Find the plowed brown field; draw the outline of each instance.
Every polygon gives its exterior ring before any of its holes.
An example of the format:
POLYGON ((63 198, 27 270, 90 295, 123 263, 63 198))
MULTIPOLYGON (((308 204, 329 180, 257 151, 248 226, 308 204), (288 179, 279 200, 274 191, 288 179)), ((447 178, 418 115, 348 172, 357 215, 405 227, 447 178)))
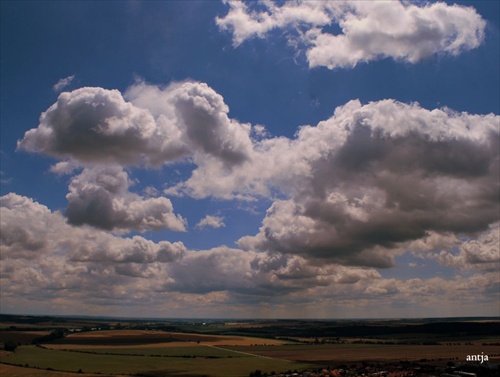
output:
POLYGON ((368 345, 346 344, 339 344, 335 345, 318 345, 263 347, 228 347, 228 348, 249 353, 273 358, 307 362, 342 362, 375 361, 410 360, 417 361, 423 359, 456 359, 462 361, 466 360, 467 355, 475 355, 483 353, 489 356, 489 360, 498 363, 500 360, 500 351, 498 346, 468 345, 368 345))

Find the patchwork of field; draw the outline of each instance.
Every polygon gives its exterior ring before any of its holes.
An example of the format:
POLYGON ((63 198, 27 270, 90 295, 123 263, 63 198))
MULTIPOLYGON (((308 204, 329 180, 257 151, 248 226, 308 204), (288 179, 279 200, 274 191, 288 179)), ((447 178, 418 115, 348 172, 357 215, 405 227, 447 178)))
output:
POLYGON ((269 344, 282 345, 286 342, 241 337, 202 335, 195 334, 137 330, 131 331, 115 330, 73 334, 41 347, 32 345, 17 347, 16 352, 2 356, 2 362, 6 363, 58 371, 109 374, 141 374, 155 376, 169 375, 188 376, 247 376, 258 368, 263 372, 282 371, 310 368, 311 364, 272 358, 273 357, 255 355, 244 351, 225 349, 220 346, 244 347, 253 344, 269 344))
MULTIPOLYGON (((96 374, 109 376, 137 374, 155 377, 166 376, 207 376, 229 377, 246 376, 258 369, 266 373, 313 368, 331 363, 345 363, 365 361, 427 360, 465 360, 467 355, 482 353, 489 356, 491 362, 500 362, 500 350, 496 340, 488 339, 480 341, 434 345, 358 344, 297 344, 286 341, 241 336, 196 334, 192 333, 139 330, 105 330, 75 333, 41 346, 20 345, 14 353, 1 351, 1 362, 14 365, 1 364, 0 375, 7 377, 21 376, 50 377, 69 377, 68 373, 96 374)), ((30 336, 43 335, 39 333, 18 332, 18 339, 28 340, 30 336)), ((17 333, 10 332, 9 337, 17 333)))

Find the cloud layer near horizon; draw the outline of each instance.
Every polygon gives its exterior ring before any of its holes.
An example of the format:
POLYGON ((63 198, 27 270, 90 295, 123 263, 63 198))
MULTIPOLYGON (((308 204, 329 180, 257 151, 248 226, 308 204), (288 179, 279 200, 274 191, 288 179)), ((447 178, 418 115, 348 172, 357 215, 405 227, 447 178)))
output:
MULTIPOLYGON (((400 280, 396 279, 383 279, 377 271, 371 268, 348 267, 337 264, 317 265, 301 257, 288 254, 245 251, 225 247, 196 251, 187 250, 181 242, 153 242, 138 236, 124 238, 87 227, 68 225, 63 216, 28 198, 13 194, 0 197, 2 231, 0 240, 2 245, 1 282, 11 288, 2 295, 3 306, 8 307, 20 302, 38 313, 56 305, 63 314, 69 306, 82 312, 91 312, 97 309, 101 312, 117 314, 125 308, 131 313, 139 313, 138 308, 144 305, 150 307, 152 315, 175 315, 202 305, 216 315, 267 315, 260 309, 273 302, 273 315, 286 316, 287 311, 314 306, 316 315, 325 315, 332 310, 365 310, 395 300, 410 306, 418 302, 430 305, 450 305, 459 301, 464 308, 474 305, 475 295, 480 294, 486 302, 494 305, 497 299, 495 291, 500 282, 494 270, 448 280, 440 278, 400 280)), ((473 248, 463 244, 469 255, 483 256, 480 243, 490 244, 490 236, 486 233, 477 240, 473 248)))
POLYGON ((414 63, 435 54, 449 54, 455 56, 464 51, 478 47, 482 41, 486 24, 474 8, 447 4, 440 2, 420 6, 399 1, 299 1, 280 4, 274 1, 242 2, 244 1, 227 1, 230 10, 225 16, 215 19, 220 30, 231 31, 235 48, 250 38, 264 38, 273 31, 279 29, 283 30, 290 44, 299 50, 304 48, 310 68, 322 66, 330 69, 355 67, 358 63, 387 58, 414 63), (337 34, 326 30, 334 25, 340 29, 337 34))
POLYGON ((28 198, 11 193, 0 198, 2 213, 1 221, 2 267, 2 278, 30 282, 27 286, 15 288, 30 291, 44 289, 73 290, 82 294, 89 289, 110 296, 116 292, 101 292, 103 287, 126 289, 131 294, 148 290, 194 294, 205 294, 219 292, 267 297, 306 290, 317 285, 325 286, 334 283, 355 283, 364 279, 376 279, 381 276, 373 269, 348 268, 340 266, 319 267, 310 264, 303 258, 289 255, 248 252, 222 247, 204 251, 188 251, 181 242, 171 243, 167 241, 156 243, 139 236, 125 238, 83 226, 74 226, 66 223, 61 213, 51 211, 46 207, 28 198))

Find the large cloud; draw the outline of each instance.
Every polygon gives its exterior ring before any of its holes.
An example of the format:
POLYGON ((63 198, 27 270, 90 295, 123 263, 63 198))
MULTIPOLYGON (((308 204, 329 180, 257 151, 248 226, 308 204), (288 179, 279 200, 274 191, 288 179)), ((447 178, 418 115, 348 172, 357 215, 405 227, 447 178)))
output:
POLYGON ((24 137, 18 144, 19 149, 46 154, 60 158, 72 158, 86 162, 114 162, 128 164, 140 164, 142 156, 148 160, 148 155, 153 152, 157 154, 161 152, 158 140, 158 132, 154 119, 149 111, 140 109, 125 101, 119 91, 100 88, 82 88, 74 91, 61 93, 56 103, 41 115, 38 128, 27 131, 24 137))
POLYGON ((138 82, 127 90, 125 99, 119 91, 88 87, 60 94, 57 102, 41 115, 39 126, 26 132, 23 139, 18 142, 18 149, 52 156, 62 160, 50 168, 53 173, 69 173, 82 166, 86 167, 82 174, 72 179, 67 197, 69 204, 66 214, 72 224, 87 224, 110 230, 134 230, 143 231, 164 228, 185 231, 183 218, 174 215, 171 203, 167 198, 155 198, 145 199, 128 191, 130 181, 126 172, 121 170, 120 166, 133 166, 159 167, 170 162, 189 158, 199 165, 216 166, 222 171, 229 171, 251 160, 253 151, 250 135, 251 128, 227 117, 228 108, 221 96, 204 83, 192 82, 175 83, 163 88, 138 82))
MULTIPOLYGON (((221 96, 205 84, 191 82, 175 83, 163 88, 138 82, 126 92, 127 103, 118 92, 87 88, 64 94, 43 116, 40 127, 27 132, 19 147, 35 151, 34 145, 41 145, 43 153, 56 154, 59 139, 71 147, 75 132, 91 154, 95 137, 116 147, 106 152, 96 149, 95 164, 109 162, 159 164, 190 156, 196 167, 189 178, 164 191, 169 194, 253 200, 260 195, 276 199, 269 210, 257 235, 244 237, 238 243, 245 249, 296 254, 304 257, 326 259, 340 264, 386 267, 394 265, 394 256, 407 246, 411 248, 430 234, 439 234, 438 238, 464 233, 471 237, 498 220, 499 170, 499 117, 494 115, 473 115, 445 109, 426 110, 415 104, 405 104, 392 100, 384 100, 363 105, 355 100, 337 108, 333 116, 315 126, 301 126, 294 139, 251 137, 257 129, 228 118, 228 108, 221 96), (123 115, 110 117, 94 103, 81 100, 83 94, 102 99, 113 109, 124 108, 123 115), (70 97, 85 105, 73 113, 70 97), (91 119, 93 123, 72 121, 80 117, 91 119), (150 119, 147 127, 133 119, 150 119), (49 118, 65 120, 54 124, 44 121, 49 118), (136 142, 122 142, 132 136, 136 142)), ((127 191, 129 184, 125 171, 94 167, 85 171, 71 182, 67 215, 72 224, 89 224, 106 229, 136 229, 141 231, 163 227, 182 230, 182 219, 173 215, 170 203, 166 198, 144 199, 127 191)), ((85 148, 78 146, 67 157, 86 162, 85 148)))
POLYGON ((446 54, 457 55, 463 51, 478 47, 482 41, 486 23, 473 8, 447 4, 439 2, 422 6, 395 1, 307 1, 287 2, 281 5, 271 1, 262 1, 245 3, 241 1, 227 1, 230 9, 226 16, 216 19, 218 26, 233 33, 233 43, 236 47, 251 37, 263 38, 274 29, 285 29, 292 44, 305 46, 309 67, 325 66, 331 69, 339 67, 353 67, 359 62, 366 62, 387 57, 413 63, 435 54, 446 54), (335 24, 342 30, 338 35, 324 31, 326 27, 335 24))
POLYGON ((119 91, 88 87, 62 93, 57 102, 41 115, 39 127, 26 132, 23 139, 18 142, 18 149, 41 153, 67 160, 75 160, 85 164, 98 164, 113 163, 123 165, 161 166, 166 163, 191 156, 201 160, 208 156, 220 162, 227 168, 239 164, 248 159, 251 152, 250 127, 229 119, 227 115, 229 110, 222 97, 205 84, 194 82, 174 83, 164 88, 139 83, 129 88, 126 94, 131 102, 127 102, 119 91))
POLYGON ((69 192, 66 197, 69 203, 65 214, 71 224, 76 225, 86 224, 108 230, 128 230, 132 229, 138 231, 157 230, 165 228, 177 231, 185 231, 185 219, 173 213, 173 208, 169 199, 163 197, 151 198, 144 198, 127 190, 131 184, 127 173, 119 167, 103 167, 101 168, 87 168, 79 175, 73 178, 69 186, 69 192))
POLYGON ((286 190, 291 194, 289 199, 275 201, 267 213, 259 233, 254 237, 244 237, 239 242, 240 246, 251 249, 272 250, 318 258, 326 258, 342 263, 381 266, 391 266, 390 249, 399 250, 406 243, 428 237, 429 232, 471 234, 487 229, 490 224, 498 221, 499 205, 499 117, 494 115, 478 116, 444 110, 427 111, 416 104, 409 105, 387 100, 363 106, 355 101, 337 109, 333 117, 315 127, 302 127, 287 153, 291 162, 299 160, 303 163, 296 168, 304 174, 287 181, 286 173, 295 171, 292 164, 283 172, 275 171, 274 183, 280 185, 287 182, 286 190))

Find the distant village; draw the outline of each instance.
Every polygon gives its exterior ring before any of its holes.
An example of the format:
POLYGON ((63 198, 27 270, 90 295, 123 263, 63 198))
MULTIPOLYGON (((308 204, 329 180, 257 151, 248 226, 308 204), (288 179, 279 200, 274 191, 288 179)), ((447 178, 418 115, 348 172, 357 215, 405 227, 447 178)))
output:
POLYGON ((498 377, 500 374, 500 364, 496 363, 485 363, 481 364, 461 363, 448 362, 445 366, 437 366, 403 361, 398 363, 386 364, 358 363, 349 367, 345 366, 334 368, 324 368, 313 371, 289 371, 284 373, 270 374, 257 371, 250 373, 249 377, 350 377, 498 377))

